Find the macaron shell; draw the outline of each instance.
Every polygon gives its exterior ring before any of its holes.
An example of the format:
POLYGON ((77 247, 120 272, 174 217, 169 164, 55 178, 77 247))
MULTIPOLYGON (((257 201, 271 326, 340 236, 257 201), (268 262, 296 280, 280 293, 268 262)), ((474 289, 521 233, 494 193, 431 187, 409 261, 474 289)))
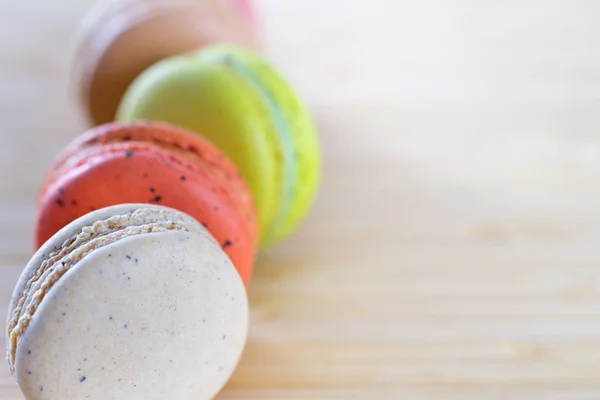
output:
POLYGON ((127 147, 126 143, 135 142, 148 143, 169 151, 176 156, 189 161, 189 167, 194 169, 208 178, 215 178, 220 189, 230 198, 234 197, 240 211, 248 221, 248 226, 255 237, 256 233, 255 210, 253 200, 244 181, 240 176, 235 166, 224 154, 205 138, 192 132, 171 125, 154 122, 140 122, 133 124, 109 123, 89 130, 72 141, 61 153, 56 159, 46 176, 40 192, 44 193, 51 183, 69 170, 86 162, 87 158, 98 152, 99 147, 107 145, 113 146, 118 143, 123 143, 127 147))
POLYGON ((202 134, 228 155, 235 164, 252 192, 260 223, 260 236, 264 235, 275 217, 280 204, 283 185, 283 166, 284 158, 275 127, 266 106, 253 86, 246 80, 224 63, 201 63, 197 53, 176 57, 157 63, 146 71, 134 82, 125 95, 117 116, 118 121, 152 120, 168 122, 202 134))
POLYGON ((213 42, 232 43, 245 47, 254 48, 258 46, 257 34, 248 19, 237 8, 223 0, 129 0, 125 1, 100 2, 91 10, 78 38, 73 61, 73 83, 91 122, 96 125, 114 120, 118 105, 128 86, 147 67, 164 58, 203 47, 213 42))
POLYGON ((132 400, 163 399, 210 399, 221 389, 235 368, 245 343, 248 324, 248 306, 244 287, 228 259, 209 235, 172 231, 127 238, 92 252, 64 275, 51 289, 42 302, 18 346, 16 368, 18 385, 29 400, 59 399, 64 400, 102 400, 115 398, 132 400))
POLYGON ((47 188, 40 202, 36 226, 36 240, 38 245, 43 243, 62 227, 88 212, 120 203, 144 203, 165 205, 187 213, 205 225, 231 259, 246 285, 250 280, 256 249, 256 233, 253 229, 253 224, 240 214, 239 207, 215 181, 214 177, 191 170, 170 152, 148 143, 130 142, 104 146, 84 163, 63 174, 47 188))
POLYGON ((27 329, 36 311, 48 292, 61 277, 91 251, 110 244, 121 239, 141 234, 175 230, 208 234, 205 228, 198 222, 184 213, 162 207, 152 206, 146 206, 131 213, 112 215, 108 219, 96 221, 91 225, 84 227, 60 245, 55 250, 48 253, 42 253, 42 262, 33 266, 29 264, 22 274, 27 274, 30 278, 15 306, 11 311, 12 316, 7 323, 7 352, 9 365, 14 375, 14 358, 20 338, 27 329))
MULTIPOLYGON (((131 204, 121 204, 110 207, 97 210, 86 214, 80 218, 63 227, 47 241, 40 246, 23 270, 14 288, 9 305, 8 320, 12 319, 12 312, 24 291, 28 281, 35 273, 37 268, 41 264, 48 254, 57 250, 62 246, 64 242, 71 238, 81 231, 84 227, 92 225, 96 221, 101 220, 105 220, 114 215, 127 214, 131 213, 139 208, 148 205, 129 203, 131 204)), ((168 209, 168 207, 158 206, 152 206, 168 209)))
POLYGON ((320 144, 314 123, 308 109, 286 80, 268 63, 261 57, 252 52, 236 47, 225 45, 214 45, 200 53, 202 59, 216 61, 234 57, 242 62, 250 69, 277 104, 289 129, 292 142, 296 176, 291 203, 286 215, 279 221, 275 221, 274 225, 262 242, 271 243, 276 242, 291 233, 305 217, 315 198, 320 182, 321 156, 320 144))

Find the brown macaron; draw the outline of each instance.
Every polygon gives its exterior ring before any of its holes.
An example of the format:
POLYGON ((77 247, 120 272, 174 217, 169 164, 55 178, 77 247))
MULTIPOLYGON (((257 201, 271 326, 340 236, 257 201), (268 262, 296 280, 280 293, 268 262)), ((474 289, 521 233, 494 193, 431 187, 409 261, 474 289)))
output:
POLYGON ((88 13, 82 23, 76 38, 73 59, 71 83, 89 122, 94 126, 113 121, 123 95, 134 79, 150 66, 165 58, 195 50, 213 43, 228 43, 255 49, 259 47, 258 34, 255 25, 241 9, 232 2, 221 0, 100 0, 88 13))

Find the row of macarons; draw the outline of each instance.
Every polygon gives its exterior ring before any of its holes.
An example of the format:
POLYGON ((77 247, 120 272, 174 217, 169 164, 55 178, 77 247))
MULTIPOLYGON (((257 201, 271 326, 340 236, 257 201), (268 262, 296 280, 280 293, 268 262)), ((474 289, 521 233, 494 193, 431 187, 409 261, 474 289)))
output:
POLYGON ((255 256, 260 248, 278 242, 294 231, 305 217, 314 201, 320 181, 320 146, 314 123, 306 106, 282 74, 253 46, 257 43, 256 18, 249 2, 226 0, 124 0, 99 3, 86 20, 78 48, 85 50, 76 59, 80 73, 75 75, 92 128, 68 144, 55 159, 45 178, 39 195, 35 234, 37 248, 64 226, 89 212, 116 204, 133 203, 159 204, 185 212, 203 224, 230 258, 246 285, 250 283, 255 256))
POLYGON ((9 306, 6 332, 8 365, 22 393, 29 400, 128 399, 212 399, 232 376, 246 344, 250 316, 246 286, 250 283, 254 259, 260 247, 282 240, 298 226, 309 210, 319 186, 320 153, 317 135, 308 111, 282 75, 255 49, 243 43, 253 39, 255 17, 247 0, 112 0, 99 3, 86 22, 78 63, 85 65, 78 80, 92 128, 72 140, 56 157, 45 178, 39 194, 36 224, 36 251, 17 281, 9 306))

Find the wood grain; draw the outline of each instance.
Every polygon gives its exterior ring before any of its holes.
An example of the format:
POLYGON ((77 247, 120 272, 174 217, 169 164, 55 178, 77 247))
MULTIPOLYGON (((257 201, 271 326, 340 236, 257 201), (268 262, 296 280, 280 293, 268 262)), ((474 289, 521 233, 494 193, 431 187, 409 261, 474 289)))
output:
MULTIPOLYGON (((220 399, 409 399, 413 400, 600 399, 600 167, 600 24, 600 3, 591 1, 521 2, 467 1, 288 1, 260 1, 267 54, 280 66, 312 107, 323 138, 324 174, 322 190, 311 216, 293 238, 261 254, 251 291, 252 321, 249 342, 242 363, 220 399)), ((0 2, 0 34, 5 43, 0 54, 0 190, 3 195, 0 222, 0 305, 6 306, 15 280, 33 251, 31 234, 36 192, 42 175, 56 153, 84 127, 67 91, 69 42, 75 25, 92 0, 67 0, 68 7, 40 0, 0 2)), ((5 366, 0 366, 0 399, 21 399, 5 366)))

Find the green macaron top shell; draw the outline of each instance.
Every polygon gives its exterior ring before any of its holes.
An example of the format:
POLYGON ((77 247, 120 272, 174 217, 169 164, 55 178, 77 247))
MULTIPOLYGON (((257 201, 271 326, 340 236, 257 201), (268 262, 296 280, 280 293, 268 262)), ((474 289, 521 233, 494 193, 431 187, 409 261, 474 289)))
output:
POLYGON ((224 151, 238 167, 253 195, 259 218, 262 245, 277 242, 292 232, 305 216, 313 201, 319 185, 320 175, 320 150, 317 134, 308 110, 283 77, 261 56, 255 53, 229 45, 214 45, 200 51, 170 58, 153 65, 135 80, 123 98, 116 118, 121 121, 154 120, 172 123, 204 135, 224 151))

